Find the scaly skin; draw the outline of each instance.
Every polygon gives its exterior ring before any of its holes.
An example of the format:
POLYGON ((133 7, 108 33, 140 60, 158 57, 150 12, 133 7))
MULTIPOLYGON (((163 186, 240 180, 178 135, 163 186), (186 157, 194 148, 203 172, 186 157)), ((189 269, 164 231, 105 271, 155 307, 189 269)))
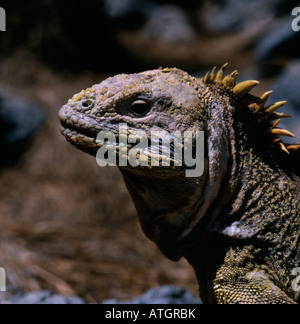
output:
POLYGON ((197 79, 178 69, 162 69, 129 75, 118 75, 74 96, 60 111, 61 129, 64 136, 76 147, 95 156, 100 146, 95 140, 99 131, 108 130, 117 134, 119 123, 127 123, 130 132, 144 130, 149 138, 152 129, 171 132, 205 131, 205 172, 200 178, 189 178, 185 176, 186 167, 119 167, 136 207, 143 229, 147 236, 156 243, 167 257, 175 261, 185 256, 194 268, 200 285, 200 295, 204 303, 299 303, 300 295, 292 289, 293 269, 300 266, 299 247, 299 155, 287 153, 299 150, 299 145, 287 147, 279 139, 278 135, 293 135, 279 129, 270 121, 287 115, 274 113, 282 103, 263 108, 270 93, 258 98, 247 94, 258 83, 253 81, 236 85, 237 71, 223 79, 224 66, 216 75, 214 70, 202 79, 197 79))

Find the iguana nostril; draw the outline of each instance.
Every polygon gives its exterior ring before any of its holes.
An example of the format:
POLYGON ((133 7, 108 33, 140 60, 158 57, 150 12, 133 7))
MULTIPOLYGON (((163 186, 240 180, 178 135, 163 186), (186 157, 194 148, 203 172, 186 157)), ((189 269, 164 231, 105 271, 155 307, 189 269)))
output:
POLYGON ((94 104, 94 100, 90 99, 85 99, 87 100, 82 101, 81 106, 84 110, 88 110, 92 108, 93 108, 94 104))

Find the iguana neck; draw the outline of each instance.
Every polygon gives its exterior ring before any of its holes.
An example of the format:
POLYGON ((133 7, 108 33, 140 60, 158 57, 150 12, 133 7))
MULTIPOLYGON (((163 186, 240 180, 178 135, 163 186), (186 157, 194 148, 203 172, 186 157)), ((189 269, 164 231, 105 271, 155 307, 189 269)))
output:
POLYGON ((279 164, 274 163, 275 159, 271 157, 271 153, 266 150, 238 143, 238 154, 239 168, 238 166, 239 181, 237 185, 235 198, 223 220, 217 225, 218 229, 222 229, 224 234, 238 238, 250 238, 259 233, 270 225, 278 222, 285 213, 288 215, 294 213, 298 213, 298 201, 299 183, 298 179, 294 179, 284 171, 279 164))
MULTIPOLYGON (((248 262, 245 256, 251 255, 256 260, 251 263, 251 268, 259 267, 263 264, 267 265, 269 274, 277 285, 283 289, 292 285, 292 279, 291 274, 294 269, 299 266, 299 255, 298 248, 300 236, 299 231, 299 178, 290 175, 277 165, 271 162, 272 158, 268 156, 269 152, 261 152, 245 143, 237 136, 236 150, 237 154, 236 159, 238 163, 236 170, 240 176, 234 187, 227 186, 228 198, 231 202, 219 213, 212 219, 210 214, 201 221, 190 235, 182 242, 185 247, 183 254, 193 267, 199 282, 201 298, 203 302, 216 303, 214 291, 207 287, 207 282, 215 280, 220 267, 227 255, 228 251, 234 251, 241 246, 245 246, 245 251, 252 249, 252 254, 240 252, 236 264, 244 265, 248 262), (286 283, 286 287, 281 284, 286 283)), ((290 295, 296 299, 300 296, 290 291, 290 295)))
MULTIPOLYGON (((227 172, 226 177, 223 177, 222 185, 219 189, 219 194, 212 207, 208 212, 194 228, 190 235, 184 240, 184 244, 191 245, 197 245, 200 241, 204 242, 209 233, 216 231, 222 235, 225 235, 234 239, 246 239, 261 235, 263 231, 279 224, 283 215, 286 214, 297 215, 299 212, 298 206, 299 202, 300 182, 298 177, 288 174, 284 169, 284 158, 274 157, 271 148, 267 150, 268 144, 264 143, 259 143, 259 138, 264 138, 257 132, 257 138, 253 140, 249 138, 249 133, 245 131, 243 123, 237 122, 233 116, 232 124, 228 123, 227 133, 231 136, 228 140, 225 150, 229 150, 231 154, 227 156, 227 172), (235 132, 230 132, 231 128, 235 132), (273 162, 281 160, 283 162, 273 162)), ((271 231, 275 232, 276 228, 271 231)))

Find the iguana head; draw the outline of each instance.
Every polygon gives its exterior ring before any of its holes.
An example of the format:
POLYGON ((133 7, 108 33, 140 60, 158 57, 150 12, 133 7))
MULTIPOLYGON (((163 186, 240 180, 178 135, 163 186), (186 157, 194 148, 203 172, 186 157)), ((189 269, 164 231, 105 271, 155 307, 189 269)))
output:
MULTIPOLYGON (((116 153, 117 157, 125 156, 130 159, 129 151, 141 140, 141 133, 147 140, 141 150, 131 152, 133 160, 138 159, 146 163, 137 167, 120 165, 120 159, 116 160, 121 170, 130 193, 136 206, 143 229, 150 239, 156 242, 168 257, 175 260, 181 257, 185 242, 196 226, 220 215, 230 199, 236 185, 238 168, 237 139, 238 115, 257 124, 258 133, 265 134, 265 142, 271 141, 287 154, 289 149, 279 140, 278 135, 293 135, 272 125, 271 120, 283 118, 289 116, 274 112, 286 102, 277 103, 265 108, 265 104, 270 93, 266 93, 260 98, 249 95, 250 90, 259 82, 252 81, 236 84, 237 71, 224 78, 225 64, 217 74, 214 70, 200 80, 178 69, 162 69, 136 74, 115 76, 74 96, 60 111, 61 129, 62 133, 73 145, 86 152, 96 156, 100 149, 106 148, 107 152, 116 153), (204 170, 200 176, 188 177, 186 171, 198 167, 185 164, 184 158, 181 165, 175 155, 176 141, 181 135, 183 156, 187 146, 191 146, 193 158, 203 160, 204 170), (205 135, 202 157, 197 156, 197 133, 202 130, 205 135), (155 149, 151 140, 153 132, 160 135, 155 149), (116 136, 111 140, 105 134, 100 141, 98 134, 102 132, 108 132, 116 136), (120 125, 126 125, 125 134, 120 132, 120 125), (120 144, 123 136, 127 134, 127 142, 120 144), (193 134, 185 143, 184 134, 193 134), (163 139, 168 139, 170 145, 165 147, 163 139), (151 165, 151 161, 156 161, 155 166, 151 165)), ((296 150, 299 146, 291 146, 289 150, 296 150)))
POLYGON ((63 127, 64 134, 71 143, 93 155, 97 153, 99 146, 95 146, 95 139, 100 131, 110 131, 119 135, 119 123, 127 124, 129 133, 136 133, 142 130, 150 136, 151 131, 183 132, 187 130, 194 130, 205 117, 205 110, 200 107, 197 80, 186 73, 177 69, 162 69, 136 74, 115 76, 106 80, 100 84, 76 94, 60 112, 60 117, 63 127), (88 142, 88 138, 93 139, 88 142))

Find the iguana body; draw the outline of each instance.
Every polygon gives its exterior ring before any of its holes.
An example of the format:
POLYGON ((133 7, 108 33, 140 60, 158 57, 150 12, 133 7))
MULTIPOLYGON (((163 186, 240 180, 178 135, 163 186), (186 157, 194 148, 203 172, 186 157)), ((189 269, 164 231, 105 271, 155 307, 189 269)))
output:
POLYGON ((289 116, 274 112, 286 102, 264 107, 270 93, 266 93, 260 98, 249 95, 250 90, 259 82, 249 81, 236 85, 237 71, 224 78, 224 65, 216 75, 214 70, 202 79, 197 79, 178 69, 162 69, 129 75, 118 75, 74 96, 60 111, 61 131, 74 146, 95 156, 99 148, 96 138, 99 132, 108 130, 117 134, 119 123, 126 123, 131 133, 142 130, 150 137, 150 131, 154 129, 172 132, 205 131, 205 172, 200 178, 189 178, 185 176, 186 167, 120 167, 129 191, 136 206, 143 229, 148 237, 156 243, 167 257, 175 261, 185 256, 194 268, 200 285, 200 295, 204 303, 299 303, 300 295, 293 287, 292 270, 300 266, 299 223, 300 160, 298 154, 299 145, 286 146, 279 139, 279 135, 293 136, 290 132, 278 129, 272 120, 289 116))

